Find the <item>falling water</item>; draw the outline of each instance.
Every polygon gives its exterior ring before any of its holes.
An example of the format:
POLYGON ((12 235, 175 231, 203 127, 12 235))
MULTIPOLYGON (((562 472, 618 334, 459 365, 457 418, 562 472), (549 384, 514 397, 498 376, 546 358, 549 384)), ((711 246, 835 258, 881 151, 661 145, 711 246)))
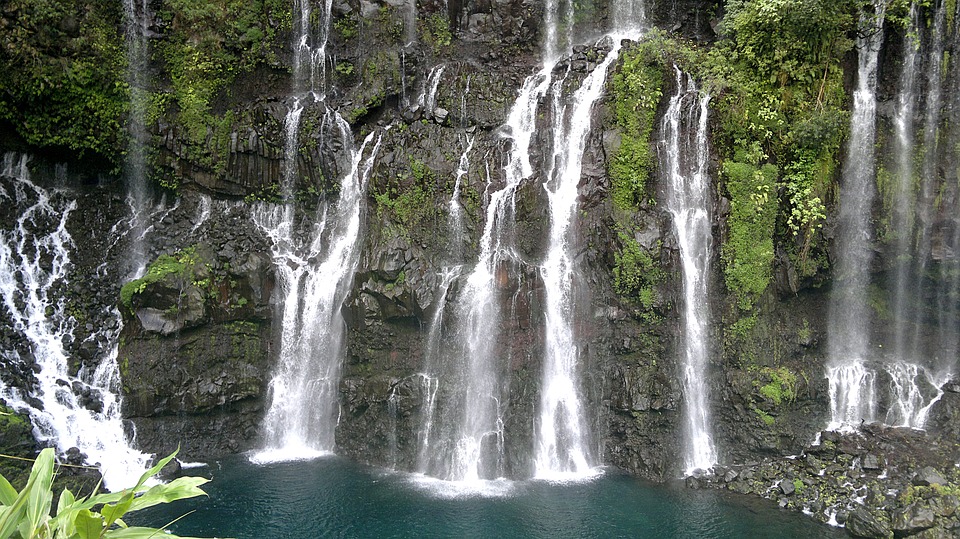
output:
POLYGON ((340 311, 358 261, 358 242, 361 226, 361 217, 367 182, 380 146, 382 135, 377 140, 367 159, 363 160, 366 147, 375 136, 375 132, 368 135, 358 150, 350 149, 353 155, 351 168, 341 182, 340 195, 335 207, 323 210, 321 218, 313 226, 306 241, 302 242, 289 219, 288 205, 262 204, 255 209, 255 220, 272 241, 278 281, 283 294, 281 334, 278 364, 270 384, 270 405, 264 421, 266 448, 253 457, 259 462, 315 457, 333 450, 338 411, 337 393, 342 355, 344 326, 340 311))
MULTIPOLYGON (((0 295, 12 328, 29 349, 25 357, 14 348, 0 350, 0 357, 5 371, 29 369, 31 360, 35 363, 32 386, 28 388, 12 387, 0 379, 0 397, 11 407, 29 413, 37 440, 54 445, 60 454, 76 446, 85 455, 88 463, 100 465, 106 487, 113 490, 131 486, 146 467, 149 457, 131 448, 125 436, 117 391, 120 386, 115 329, 107 340, 114 344, 92 372, 84 365, 75 376, 70 374, 68 353, 64 344, 73 340, 77 322, 67 311, 66 301, 61 291, 68 279, 71 267, 70 252, 75 246, 66 228, 67 221, 76 204, 65 192, 46 190, 32 183, 28 170, 28 157, 6 154, 1 176, 5 187, 0 192, 1 203, 14 205, 20 210, 16 225, 11 230, 0 230, 0 295)), ((114 315, 119 322, 119 313, 114 310, 114 315)))
POLYGON ((463 246, 465 235, 463 216, 463 207, 460 202, 463 180, 469 171, 470 164, 469 155, 473 147, 475 136, 467 135, 466 146, 459 160, 457 169, 455 173, 455 185, 448 206, 448 236, 451 242, 450 255, 452 260, 458 263, 461 261, 463 246))
MULTIPOLYGON (((594 464, 594 458, 590 451, 591 437, 585 421, 578 374, 579 351, 573 331, 575 309, 573 288, 575 277, 573 254, 572 222, 576 212, 579 185, 582 172, 582 163, 594 105, 601 95, 609 66, 618 57, 620 40, 614 40, 613 46, 604 59, 587 77, 568 103, 554 110, 553 141, 553 155, 544 187, 548 194, 551 218, 550 246, 541 270, 546 296, 546 320, 545 351, 539 420, 535 438, 535 477, 550 478, 582 476, 590 471, 594 464)), ((551 87, 555 103, 559 104, 563 89, 562 79, 551 87)))
POLYGON ((828 367, 827 372, 831 405, 831 420, 828 426, 828 430, 840 430, 858 426, 864 421, 871 421, 876 415, 876 374, 873 370, 867 369, 861 361, 828 367))
MULTIPOLYGON (((942 391, 934 381, 946 381, 953 366, 938 364, 938 356, 954 357, 950 346, 924 336, 922 330, 925 320, 924 306, 927 302, 923 286, 930 262, 934 259, 939 181, 936 164, 938 156, 938 128, 941 116, 945 20, 945 8, 942 2, 933 8, 934 21, 928 33, 924 33, 917 4, 911 4, 910 23, 904 43, 904 62, 895 117, 896 190, 891 201, 891 230, 895 261, 893 295, 893 356, 882 366, 891 381, 885 396, 889 406, 883 420, 892 425, 923 428, 930 406, 940 398, 942 391), (916 154, 914 119, 918 109, 921 60, 924 64, 926 88, 923 96, 922 167, 918 178, 913 164, 916 154), (934 343, 941 348, 930 350, 929 345, 934 343)), ((956 320, 944 315, 949 312, 949 301, 937 308, 940 335, 955 332, 956 320)), ((938 299, 946 296, 938 290, 938 299)))
POLYGON ((330 17, 332 6, 332 0, 323 0, 324 8, 318 19, 314 21, 313 10, 313 2, 309 0, 294 0, 295 26, 295 35, 293 66, 294 94, 298 98, 303 91, 310 91, 318 101, 323 99, 323 88, 326 82, 326 51, 329 37, 330 17), (318 31, 313 31, 314 25, 318 31))
POLYGON ((367 182, 382 139, 375 131, 368 135, 359 149, 355 149, 349 124, 336 112, 326 108, 324 124, 333 123, 344 148, 351 156, 351 168, 343 177, 336 205, 321 204, 315 222, 305 224, 310 230, 300 230, 308 217, 297 215, 294 198, 298 177, 298 136, 305 92, 316 102, 324 102, 326 51, 333 0, 324 1, 325 10, 315 22, 309 0, 295 0, 296 30, 293 77, 293 102, 285 120, 285 150, 281 186, 282 205, 262 204, 254 210, 254 220, 271 240, 278 281, 283 294, 279 357, 270 385, 270 404, 264 420, 265 448, 252 458, 259 462, 308 458, 333 451, 338 414, 337 394, 342 356, 344 325, 340 311, 358 260, 357 248, 367 182), (363 157, 368 144, 376 135, 377 141, 364 162, 363 157))
POLYGON ((437 105, 436 100, 438 91, 442 76, 446 66, 442 64, 433 67, 429 72, 424 90, 418 98, 418 104, 426 113, 431 113, 435 110, 437 105))
POLYGON ((890 392, 891 402, 884 422, 889 425, 918 428, 922 428, 925 422, 931 407, 943 396, 944 392, 941 387, 947 380, 937 380, 931 377, 927 371, 918 365, 904 362, 898 362, 887 366, 887 372, 890 376, 890 392))
POLYGON ((446 437, 437 435, 434 430, 434 424, 437 419, 437 398, 440 385, 442 361, 441 348, 444 325, 444 318, 449 290, 454 281, 460 275, 461 265, 443 269, 441 276, 441 282, 434 313, 430 322, 425 355, 425 372, 421 373, 421 386, 424 396, 421 429, 419 433, 417 469, 422 471, 435 470, 444 463, 436 459, 447 453, 442 446, 447 443, 446 437))
POLYGON ((863 393, 856 387, 842 385, 862 381, 848 374, 861 368, 868 355, 870 310, 867 305, 869 277, 872 255, 871 251, 870 216, 875 190, 875 154, 874 149, 878 55, 882 40, 882 25, 886 4, 884 0, 876 0, 874 13, 862 13, 857 41, 858 59, 858 78, 851 120, 851 128, 840 196, 840 210, 835 251, 837 255, 837 279, 831 297, 829 343, 829 365, 827 370, 830 386, 839 388, 831 393, 832 424, 859 424, 860 420, 873 420, 876 410, 872 392, 863 393), (859 395, 861 401, 841 397, 859 395))
POLYGON ((707 122, 709 94, 700 95, 693 79, 675 67, 677 93, 671 98, 662 122, 663 144, 660 154, 661 168, 668 182, 667 208, 672 216, 680 251, 684 293, 683 310, 683 378, 687 448, 684 458, 685 473, 689 475, 698 469, 707 470, 718 460, 710 433, 708 390, 705 373, 708 367, 709 331, 708 271, 712 253, 712 240, 709 209, 710 189, 707 166, 709 155, 707 122))
POLYGON ((128 120, 128 130, 129 138, 124 165, 124 169, 131 206, 131 252, 129 272, 131 276, 137 277, 144 272, 147 262, 147 250, 145 229, 148 221, 145 215, 149 204, 148 182, 146 171, 146 147, 148 136, 145 121, 149 101, 148 70, 149 53, 148 48, 148 33, 149 9, 147 0, 124 0, 124 27, 127 63, 126 80, 130 89, 130 112, 128 120))
POLYGON ((912 3, 910 11, 910 25, 904 40, 904 59, 900 80, 900 88, 894 120, 895 133, 896 181, 895 197, 891 204, 891 233, 895 235, 895 245, 897 256, 893 292, 895 354, 901 358, 916 354, 916 331, 910 331, 910 326, 917 321, 910 313, 914 280, 912 270, 914 258, 910 254, 913 242, 913 218, 915 210, 914 181, 914 119, 919 67, 919 43, 917 39, 919 23, 919 15, 916 5, 912 3))

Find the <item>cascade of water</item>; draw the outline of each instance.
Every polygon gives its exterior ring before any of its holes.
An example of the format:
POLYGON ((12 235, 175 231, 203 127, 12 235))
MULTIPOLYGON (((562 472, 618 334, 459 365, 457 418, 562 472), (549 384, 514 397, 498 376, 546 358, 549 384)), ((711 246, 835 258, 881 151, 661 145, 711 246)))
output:
POLYGON ((884 422, 889 425, 917 428, 923 427, 930 409, 945 393, 941 387, 947 380, 937 380, 932 377, 927 370, 915 364, 903 362, 897 362, 887 366, 886 371, 890 378, 890 392, 891 402, 884 422))
POLYGON ((148 136, 145 123, 149 97, 148 76, 148 33, 149 9, 147 0, 124 0, 124 27, 127 63, 126 78, 130 91, 130 112, 127 126, 129 138, 124 166, 124 171, 132 209, 131 225, 132 240, 128 271, 133 277, 137 277, 143 273, 147 264, 147 249, 144 230, 148 222, 143 216, 149 203, 149 196, 146 172, 146 155, 145 150, 148 136))
POLYGON ((705 381, 708 364, 709 336, 709 307, 708 272, 712 249, 712 240, 709 209, 710 189, 707 167, 709 155, 708 138, 708 112, 709 94, 700 95, 693 79, 685 75, 675 66, 677 92, 671 98, 662 122, 663 141, 660 154, 661 168, 668 186, 667 208, 672 217, 677 236, 682 266, 684 299, 683 308, 683 378, 687 448, 684 460, 687 475, 698 469, 706 470, 717 461, 716 453, 710 434, 708 391, 705 381))
POLYGON ((318 19, 314 21, 313 10, 313 2, 309 0, 294 0, 294 13, 300 15, 295 17, 295 35, 293 67, 294 95, 298 97, 304 92, 311 92, 317 101, 324 99, 323 90, 326 83, 326 51, 329 37, 330 17, 332 6, 332 0, 324 0, 324 11, 320 13, 318 19), (318 30, 313 32, 314 27, 318 30))
POLYGON ((897 357, 903 358, 916 352, 916 332, 908 333, 913 318, 909 312, 913 298, 911 286, 914 282, 912 271, 913 258, 909 255, 913 241, 913 219, 915 203, 913 158, 915 145, 914 119, 919 67, 919 43, 917 39, 919 24, 919 14, 916 5, 912 3, 910 11, 910 24, 904 40, 904 60, 894 121, 895 132, 896 178, 895 203, 891 205, 892 214, 890 227, 891 233, 896 235, 895 244, 898 255, 894 278, 893 297, 895 321, 894 332, 895 352, 897 357))
POLYGON ((266 448, 253 457, 259 462, 308 458, 332 451, 337 420, 337 394, 343 342, 344 325, 340 311, 358 260, 358 241, 367 182, 383 138, 374 132, 368 135, 359 149, 353 151, 351 170, 342 179, 339 198, 334 208, 324 211, 305 244, 300 243, 288 217, 288 205, 261 204, 254 210, 256 222, 271 239, 278 281, 284 295, 278 364, 270 384, 270 404, 265 419, 266 448), (366 148, 376 135, 377 139, 367 158, 363 159, 366 148))
MULTIPOLYGON (((851 118, 851 128, 840 196, 840 210, 837 237, 837 281, 831 294, 830 311, 831 322, 828 335, 830 364, 827 373, 831 387, 848 382, 859 383, 855 376, 838 376, 861 367, 868 354, 870 312, 867 304, 869 277, 872 256, 869 218, 875 193, 875 154, 874 150, 878 56, 882 40, 882 27, 886 0, 875 0, 874 12, 863 12, 860 21, 861 30, 857 37, 858 63, 858 78, 851 118)), ((859 424, 860 420, 873 420, 876 406, 873 392, 861 393, 856 386, 831 391, 832 424, 859 424), (872 402, 856 402, 849 399, 833 400, 834 395, 839 398, 852 395, 869 398, 872 402)))
POLYGON ((865 421, 871 421, 876 415, 876 372, 867 369, 860 361, 828 367, 827 374, 831 404, 831 421, 828 426, 828 430, 840 430, 855 427, 865 421))
POLYGON ((453 282, 460 275, 461 265, 443 269, 441 276, 441 282, 434 313, 430 322, 425 357, 425 372, 421 373, 421 386, 424 393, 424 405, 422 415, 422 428, 419 434, 417 469, 423 471, 436 469, 443 464, 437 461, 437 457, 446 453, 437 449, 447 441, 435 435, 433 427, 436 420, 437 400, 441 376, 441 340, 448 293, 453 282))
POLYGON ((579 352, 573 332, 575 275, 572 248, 571 227, 577 204, 578 188, 582 171, 582 162, 594 104, 600 97, 609 67, 619 54, 620 42, 616 39, 603 61, 588 75, 567 105, 560 105, 564 81, 559 81, 550 87, 554 97, 553 153, 544 185, 549 197, 551 220, 550 246, 541 270, 546 296, 546 320, 545 351, 539 422, 535 437, 535 474, 542 479, 584 475, 593 467, 593 458, 590 448, 591 437, 584 418, 577 374, 579 352))
POLYGON ((467 134, 467 143, 458 163, 458 167, 455 173, 455 184, 448 206, 448 235, 451 242, 450 255, 452 260, 460 262, 462 256, 463 244, 465 236, 464 232, 463 209, 460 200, 463 179, 469 171, 469 154, 473 147, 475 137, 467 134))
POLYGON ((307 92, 316 103, 325 100, 326 52, 333 0, 325 0, 323 13, 315 21, 310 0, 295 0, 295 32, 293 76, 293 102, 285 120, 285 149, 281 183, 282 205, 261 204, 253 210, 254 220, 270 239, 280 288, 283 292, 280 350, 276 368, 270 384, 270 403, 264 422, 266 447, 252 458, 258 462, 310 458, 333 450, 337 411, 337 396, 344 330, 340 310, 346 295, 348 277, 352 276, 358 259, 357 247, 367 181, 382 140, 379 135, 365 162, 363 156, 376 131, 369 134, 357 150, 349 126, 338 113, 326 108, 324 124, 332 121, 345 150, 351 155, 351 165, 341 182, 339 197, 333 208, 324 203, 309 231, 299 231, 298 223, 307 219, 297 216, 294 198, 298 177, 298 141, 300 118, 304 109, 302 99, 307 92))
POLYGON ((513 225, 514 195, 521 181, 533 174, 528 152, 535 125, 537 104, 550 85, 550 72, 544 69, 526 80, 510 113, 507 124, 514 146, 505 170, 506 181, 501 189, 490 194, 485 216, 486 220, 480 242, 481 251, 477 262, 467 279, 458 304, 461 329, 458 341, 463 362, 461 376, 461 416, 454 427, 455 444, 442 467, 424 471, 448 480, 476 480, 496 475, 497 470, 483 465, 490 451, 489 443, 502 439, 501 393, 496 330, 499 320, 497 273, 506 271, 505 265, 516 257, 507 241, 513 225))
MULTIPOLYGON (((28 388, 11 387, 0 378, 0 397, 13 408, 29 413, 38 441, 53 444, 61 454, 72 448, 79 448, 89 463, 100 465, 106 487, 114 490, 131 486, 146 467, 150 457, 131 448, 125 436, 117 391, 120 385, 116 346, 103 355, 98 366, 91 373, 85 366, 74 376, 70 374, 68 353, 64 344, 73 340, 76 322, 67 312, 66 302, 60 291, 68 279, 71 266, 70 251, 75 245, 66 228, 67 221, 76 204, 65 192, 45 190, 31 182, 27 157, 7 154, 4 159, 2 178, 12 191, 0 190, 0 198, 21 210, 15 226, 9 230, 0 230, 0 296, 11 327, 26 345, 26 357, 15 348, 0 349, 0 359, 6 372, 30 368, 28 362, 33 361, 32 385, 28 388)), ((108 342, 117 343, 117 328, 112 331, 108 342)), ((114 315, 119 322, 119 313, 114 310, 114 315)))
MULTIPOLYGON (((946 59, 951 57, 946 51, 947 23, 949 3, 941 0, 934 3, 934 19, 928 60, 926 109, 924 119, 924 151, 922 189, 926 211, 923 215, 924 237, 929 243, 924 260, 935 261, 939 285, 936 291, 936 318, 937 322, 936 349, 931 366, 944 376, 957 369, 956 359, 960 350, 960 310, 957 299, 960 295, 960 230, 957 219, 960 196, 956 183, 944 177, 938 166, 943 153, 952 151, 942 139, 941 124, 945 114, 948 125, 956 122, 957 109, 943 104, 946 59)), ((954 36, 960 34, 954 27, 954 36)), ((953 39, 960 41, 960 36, 953 39)))
MULTIPOLYGON (((895 236, 893 244, 896 256, 893 293, 894 333, 894 362, 884 367, 891 379, 885 423, 922 429, 930 405, 939 399, 940 390, 923 392, 934 380, 931 369, 944 373, 951 371, 956 348, 941 340, 936 350, 929 350, 931 342, 921 332, 926 317, 923 306, 926 302, 924 284, 930 263, 938 258, 937 254, 942 248, 937 239, 938 201, 941 180, 936 172, 939 153, 938 129, 941 120, 946 8, 942 1, 934 7, 932 26, 926 34, 920 19, 920 11, 916 4, 911 4, 910 23, 904 45, 904 66, 901 75, 895 123, 897 164, 897 184, 892 210, 891 231, 895 236), (919 95, 917 90, 922 55, 925 62, 925 78, 922 168, 917 177, 913 165, 916 154, 914 119, 919 95), (938 356, 951 358, 945 363, 937 360, 938 356)), ((956 334, 957 319, 949 314, 954 301, 948 300, 938 305, 938 335, 956 334)), ((939 300, 948 296, 941 290, 936 291, 939 300)))
POLYGON ((436 98, 439 87, 446 65, 440 64, 432 68, 428 75, 424 90, 418 99, 418 105, 428 113, 432 113, 436 107, 436 98))

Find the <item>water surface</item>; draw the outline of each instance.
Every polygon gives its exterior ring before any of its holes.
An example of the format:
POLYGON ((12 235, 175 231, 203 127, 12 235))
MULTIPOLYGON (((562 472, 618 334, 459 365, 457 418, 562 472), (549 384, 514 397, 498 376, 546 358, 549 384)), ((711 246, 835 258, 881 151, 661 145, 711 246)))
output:
POLYGON ((694 491, 678 486, 648 484, 611 470, 590 481, 573 483, 491 481, 466 487, 425 478, 364 467, 339 457, 255 466, 239 456, 202 468, 186 470, 190 473, 213 478, 205 487, 210 496, 143 511, 134 521, 140 525, 162 526, 187 512, 194 511, 169 527, 177 534, 262 539, 332 537, 438 537, 531 538, 601 537, 728 538, 840 537, 845 535, 804 516, 775 509, 771 504, 711 491, 694 491))

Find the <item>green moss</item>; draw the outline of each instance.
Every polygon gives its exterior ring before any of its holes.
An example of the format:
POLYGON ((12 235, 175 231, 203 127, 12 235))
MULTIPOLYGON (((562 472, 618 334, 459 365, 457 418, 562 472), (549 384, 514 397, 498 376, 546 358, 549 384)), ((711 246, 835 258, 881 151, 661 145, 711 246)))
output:
POLYGON ((172 275, 192 278, 193 267, 198 261, 195 247, 190 247, 170 255, 160 255, 148 268, 144 276, 124 284, 121 288, 120 295, 121 303, 128 309, 132 309, 134 297, 144 291, 149 285, 160 281, 172 275))
POLYGON ((795 400, 799 387, 797 375, 785 367, 779 367, 775 368, 767 367, 762 367, 758 374, 759 380, 754 381, 754 385, 758 388, 760 394, 778 406, 785 402, 791 402, 795 400))
POLYGON ((775 423, 775 418, 768 413, 758 408, 754 408, 753 410, 758 416, 763 423, 768 426, 773 426, 775 423))
POLYGON ((435 54, 440 54, 451 45, 453 37, 447 17, 442 14, 437 13, 418 19, 417 28, 421 41, 431 47, 435 54))
POLYGON ((333 26, 342 39, 347 40, 353 39, 359 35, 359 26, 354 18, 349 14, 334 21, 333 26))
POLYGON ((81 157, 98 156, 117 166, 121 163, 126 142, 124 119, 128 111, 129 91, 125 79, 125 61, 123 35, 119 32, 123 16, 120 3, 103 0, 8 0, 0 10, 0 119, 7 120, 26 142, 37 147, 66 149, 81 157))
POLYGON ((621 56, 619 67, 613 78, 613 92, 614 98, 613 115, 622 140, 609 165, 614 206, 621 210, 627 210, 635 206, 644 199, 646 182, 652 170, 654 157, 650 139, 655 121, 656 110, 662 96, 662 81, 663 77, 662 60, 654 40, 648 40, 624 52, 621 56))
POLYGON ((408 238, 425 234, 425 229, 422 225, 435 221, 440 215, 440 208, 436 202, 437 194, 437 174, 422 162, 414 158, 409 159, 409 172, 401 174, 373 193, 377 208, 378 217, 388 217, 394 226, 392 232, 397 235, 408 238))
POLYGON ((161 60, 169 75, 170 87, 158 91, 151 99, 153 109, 149 115, 156 118, 165 113, 175 115, 188 143, 185 149, 190 158, 218 173, 225 167, 230 133, 234 120, 231 112, 214 112, 214 100, 224 96, 230 85, 238 76, 250 72, 259 65, 277 64, 277 53, 281 48, 285 29, 289 30, 292 21, 290 7, 280 0, 171 0, 157 15, 172 28, 171 34, 158 44, 155 57, 161 60))
POLYGON ((772 276, 772 264, 774 257, 773 237, 777 211, 777 203, 775 185, 778 168, 770 164, 759 165, 759 158, 741 151, 734 160, 726 161, 722 168, 731 208, 728 220, 729 231, 728 240, 722 247, 725 281, 728 289, 735 294, 739 308, 744 311, 749 311, 766 289, 772 276))

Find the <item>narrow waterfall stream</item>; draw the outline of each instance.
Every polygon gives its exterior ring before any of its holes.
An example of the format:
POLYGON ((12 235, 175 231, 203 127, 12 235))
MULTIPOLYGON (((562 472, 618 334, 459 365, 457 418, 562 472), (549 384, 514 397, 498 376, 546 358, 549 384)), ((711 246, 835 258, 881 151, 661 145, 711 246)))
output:
POLYGON ((893 330, 888 347, 870 337, 874 308, 869 305, 872 255, 871 214, 875 192, 876 157, 874 153, 877 71, 884 5, 877 4, 877 16, 863 14, 861 26, 870 30, 858 39, 859 58, 858 85, 855 93, 847 164, 844 171, 838 241, 838 276, 831 305, 830 363, 827 370, 831 399, 831 429, 853 428, 863 421, 881 421, 890 425, 923 429, 929 409, 944 395, 941 386, 949 379, 954 368, 950 346, 938 338, 946 333, 955 334, 956 319, 949 319, 951 300, 938 305, 936 316, 929 314, 931 293, 941 302, 945 295, 942 291, 931 291, 926 283, 933 264, 946 268, 944 238, 939 232, 941 179, 936 171, 944 76, 942 64, 945 48, 945 7, 942 2, 932 6, 930 23, 923 22, 918 5, 910 6, 908 27, 903 45, 903 61, 893 119, 893 186, 883 193, 890 216, 888 239, 895 256, 888 289, 893 330), (924 320, 937 319, 937 338, 923 333, 924 320))
POLYGON ((338 414, 338 391, 345 327, 340 311, 359 258, 358 246, 362 225, 367 183, 382 140, 382 132, 374 131, 368 134, 359 148, 355 147, 351 130, 344 118, 324 104, 325 67, 332 1, 325 1, 325 11, 315 20, 311 3, 306 0, 295 0, 296 26, 292 104, 285 121, 285 145, 280 204, 261 204, 253 210, 254 220, 273 243, 273 256, 282 295, 280 343, 277 364, 270 382, 269 407, 263 423, 265 447, 252 457, 255 463, 310 458, 333 452, 338 414), (295 196, 298 180, 298 147, 300 119, 305 107, 317 103, 325 108, 323 123, 341 141, 343 149, 350 157, 350 167, 341 179, 338 200, 332 203, 321 202, 316 216, 298 215, 295 196))
POLYGON ((128 204, 131 209, 130 239, 131 251, 128 272, 131 278, 140 277, 144 272, 148 262, 148 248, 146 240, 146 229, 151 223, 149 212, 150 200, 147 175, 146 152, 148 137, 146 126, 146 116, 149 105, 149 60, 148 29, 150 12, 147 0, 124 0, 124 28, 127 62, 126 81, 130 89, 130 111, 127 127, 129 138, 124 165, 124 171, 128 192, 128 204))
POLYGON ((708 269, 713 255, 710 210, 710 185, 707 168, 709 158, 708 133, 708 107, 710 96, 699 92, 694 80, 675 66, 676 95, 672 96, 662 121, 661 173, 668 187, 667 208, 672 216, 677 235, 682 266, 683 286, 682 326, 683 330, 683 376, 686 449, 684 456, 685 475, 689 475, 698 470, 707 470, 718 461, 711 434, 707 378, 710 341, 708 269))
POLYGON ((840 196, 840 210, 837 237, 837 279, 831 298, 828 343, 829 364, 827 370, 831 400, 831 429, 857 425, 863 420, 875 420, 875 376, 869 375, 864 363, 870 356, 869 342, 870 314, 868 303, 869 268, 872 262, 870 213, 875 195, 875 134, 878 57, 882 40, 882 27, 886 1, 876 0, 874 13, 863 12, 860 19, 861 32, 857 39, 858 61, 857 85, 854 95, 849 139, 840 196))
POLYGON ((7 153, 0 174, 0 203, 16 205, 19 217, 13 228, 0 230, 0 291, 5 319, 24 347, 0 348, 0 363, 7 374, 29 371, 29 391, 0 377, 0 396, 10 407, 29 413, 37 440, 52 444, 61 455, 76 447, 85 456, 88 464, 99 465, 107 489, 119 489, 131 486, 147 467, 150 457, 132 448, 125 434, 118 395, 120 383, 116 347, 120 314, 114 310, 115 324, 97 331, 111 333, 106 340, 112 347, 99 353, 95 368, 84 367, 72 375, 66 344, 73 340, 77 322, 68 312, 64 291, 72 264, 70 256, 74 243, 65 226, 77 203, 68 192, 44 189, 31 182, 28 156, 7 153))
POLYGON ((266 447, 252 458, 258 462, 311 458, 334 450, 334 433, 337 422, 339 373, 342 358, 344 323, 339 312, 348 291, 348 277, 353 275, 359 256, 357 247, 367 182, 382 141, 382 134, 369 133, 360 148, 350 150, 353 156, 351 169, 342 179, 339 198, 334 206, 322 209, 320 219, 313 226, 306 241, 301 241, 292 225, 289 205, 260 205, 254 212, 257 223, 272 240, 274 258, 283 295, 282 326, 278 363, 270 383, 270 405, 264 421, 266 447), (366 153, 367 147, 375 137, 373 148, 366 153))
POLYGON ((553 152, 544 186, 549 196, 551 221, 550 244, 541 272, 546 293, 545 326, 545 353, 538 425, 535 435, 535 477, 552 479, 584 476, 596 464, 579 385, 579 348, 573 326, 575 311, 574 297, 575 265, 573 258, 572 237, 584 151, 591 124, 592 107, 602 93, 609 66, 618 56, 621 41, 615 39, 613 46, 604 59, 586 78, 567 104, 560 106, 564 81, 558 81, 550 87, 554 98, 553 152))

